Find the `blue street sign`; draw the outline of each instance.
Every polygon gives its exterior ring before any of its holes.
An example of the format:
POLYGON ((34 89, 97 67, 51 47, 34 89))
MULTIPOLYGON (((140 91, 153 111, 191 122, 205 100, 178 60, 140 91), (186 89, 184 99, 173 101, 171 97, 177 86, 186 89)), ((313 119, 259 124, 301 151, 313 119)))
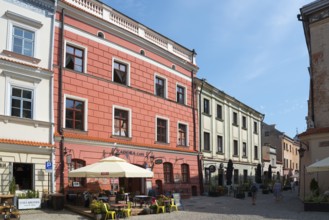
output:
POLYGON ((46 172, 52 172, 52 162, 51 161, 47 161, 45 164, 46 172))

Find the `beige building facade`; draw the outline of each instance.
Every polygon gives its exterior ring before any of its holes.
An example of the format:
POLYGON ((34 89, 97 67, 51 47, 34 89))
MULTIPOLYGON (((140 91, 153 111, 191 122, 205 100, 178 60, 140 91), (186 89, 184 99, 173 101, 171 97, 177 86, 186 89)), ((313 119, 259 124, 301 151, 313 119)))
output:
POLYGON ((219 90, 203 80, 195 79, 199 109, 199 137, 200 151, 202 154, 202 164, 204 191, 207 192, 211 186, 222 185, 226 185, 225 173, 228 161, 232 159, 233 165, 233 176, 232 181, 234 186, 253 181, 255 174, 255 170, 258 164, 261 164, 261 123, 264 119, 264 115, 243 103, 219 90))
POLYGON ((298 17, 302 24, 304 29, 305 36, 309 57, 309 66, 310 82, 308 106, 307 125, 307 130, 300 134, 301 145, 304 150, 303 155, 301 153, 301 191, 300 195, 301 199, 304 199, 311 195, 309 187, 310 183, 313 178, 318 182, 320 195, 321 194, 329 189, 329 172, 307 173, 306 171, 306 167, 322 159, 329 157, 329 119, 328 115, 329 105, 329 76, 328 72, 329 66, 329 47, 328 43, 329 31, 329 0, 324 0, 320 1, 315 1, 301 8, 298 17))

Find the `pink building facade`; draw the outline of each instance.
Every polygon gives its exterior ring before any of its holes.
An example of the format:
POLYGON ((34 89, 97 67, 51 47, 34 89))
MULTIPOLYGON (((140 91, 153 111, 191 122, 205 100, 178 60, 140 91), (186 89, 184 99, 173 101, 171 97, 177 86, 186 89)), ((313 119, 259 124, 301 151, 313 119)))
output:
POLYGON ((55 135, 56 153, 56 170, 55 174, 57 191, 118 190, 118 187, 124 187, 125 191, 146 194, 151 189, 158 193, 178 192, 187 197, 199 194, 199 185, 197 140, 196 135, 198 130, 194 105, 193 88, 193 79, 198 69, 195 63, 195 53, 118 12, 108 6, 96 1, 80 1, 64 0, 58 2, 55 25, 54 74, 54 110, 56 129, 55 135), (91 164, 111 155, 116 155, 135 165, 151 169, 154 173, 154 177, 150 179, 140 178, 133 179, 81 178, 68 178, 69 170, 91 164))

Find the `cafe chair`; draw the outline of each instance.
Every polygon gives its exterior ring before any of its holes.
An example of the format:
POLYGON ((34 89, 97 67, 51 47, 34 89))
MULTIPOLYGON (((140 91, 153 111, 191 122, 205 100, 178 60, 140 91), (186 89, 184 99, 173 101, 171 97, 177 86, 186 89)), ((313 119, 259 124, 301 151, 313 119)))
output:
POLYGON ((126 208, 122 210, 126 217, 130 217, 131 215, 131 211, 132 213, 131 209, 131 205, 132 203, 133 202, 129 201, 127 203, 127 208, 126 208))
POLYGON ((174 199, 172 197, 171 202, 169 206, 169 210, 172 211, 173 208, 177 210, 175 211, 178 211, 178 208, 176 204, 175 203, 174 199))
POLYGON ((115 219, 115 216, 116 212, 108 209, 111 207, 108 207, 108 204, 104 203, 105 216, 105 220, 111 217, 111 219, 115 219))
POLYGON ((157 212, 158 214, 161 209, 163 214, 164 212, 165 214, 165 206, 163 205, 159 205, 157 200, 155 200, 155 204, 157 207, 157 212))

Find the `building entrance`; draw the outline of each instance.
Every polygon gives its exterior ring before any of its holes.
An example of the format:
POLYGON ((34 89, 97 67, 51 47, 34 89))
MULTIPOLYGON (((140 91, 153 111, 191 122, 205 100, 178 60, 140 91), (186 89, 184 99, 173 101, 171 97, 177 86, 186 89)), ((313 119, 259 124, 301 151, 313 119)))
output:
POLYGON ((15 179, 16 184, 19 186, 19 190, 33 190, 33 164, 21 163, 14 163, 13 166, 13 176, 15 179))

